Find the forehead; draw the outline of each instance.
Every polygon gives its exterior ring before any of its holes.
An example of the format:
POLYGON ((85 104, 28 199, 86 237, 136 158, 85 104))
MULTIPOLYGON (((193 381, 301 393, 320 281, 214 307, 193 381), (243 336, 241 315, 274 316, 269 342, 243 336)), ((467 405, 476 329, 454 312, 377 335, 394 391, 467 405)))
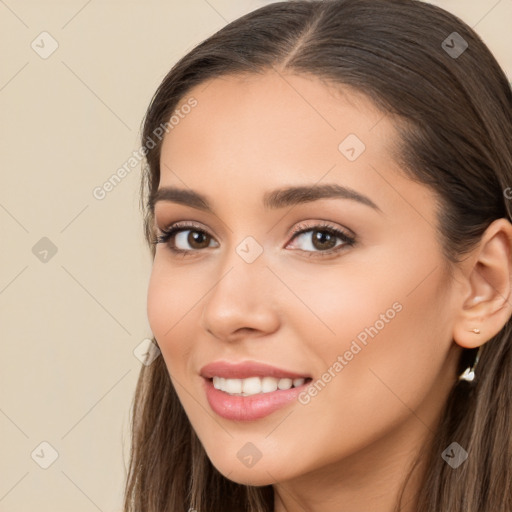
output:
POLYGON ((339 161, 348 167, 356 168, 355 157, 360 153, 378 155, 380 159, 389 156, 389 149, 397 139, 392 120, 375 106, 365 95, 347 87, 334 86, 315 77, 300 75, 288 75, 270 71, 263 74, 225 76, 202 83, 190 90, 179 103, 175 111, 179 116, 179 123, 173 124, 162 145, 161 162, 170 167, 192 170, 197 164, 204 172, 220 164, 226 173, 231 166, 243 165, 246 173, 254 166, 261 170, 282 169, 284 164, 300 174, 306 168, 326 171, 339 161), (193 109, 182 107, 192 99, 197 103, 193 109))
MULTIPOLYGON (((352 87, 333 83, 311 75, 286 74, 274 71, 257 74, 229 75, 209 80, 192 88, 179 103, 176 110, 180 110, 193 96, 199 104, 191 113, 198 122, 209 120, 214 121, 218 124, 224 121, 231 123, 235 121, 240 125, 248 121, 256 130, 263 127, 274 128, 283 128, 285 132, 296 133, 300 131, 307 133, 307 127, 335 131, 343 130, 350 126, 354 130, 362 132, 370 129, 385 116, 368 97, 352 87), (293 119, 305 121, 302 125, 285 124, 293 119)), ((189 124, 183 122, 185 116, 181 115, 181 124, 189 124)), ((390 122, 387 129, 392 129, 390 122)))

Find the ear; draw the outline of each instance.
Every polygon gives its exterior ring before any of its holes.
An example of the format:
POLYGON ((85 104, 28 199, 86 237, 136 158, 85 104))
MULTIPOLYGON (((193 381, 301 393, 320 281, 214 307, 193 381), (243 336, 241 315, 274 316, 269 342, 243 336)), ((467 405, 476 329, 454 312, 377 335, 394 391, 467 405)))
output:
POLYGON ((463 284, 459 314, 454 324, 453 339, 458 345, 469 349, 479 347, 494 336, 501 330, 512 314, 511 286, 512 274, 512 225, 506 218, 500 218, 491 223, 483 234, 480 242, 463 264, 463 284), (475 333, 473 329, 478 329, 481 333, 475 333))

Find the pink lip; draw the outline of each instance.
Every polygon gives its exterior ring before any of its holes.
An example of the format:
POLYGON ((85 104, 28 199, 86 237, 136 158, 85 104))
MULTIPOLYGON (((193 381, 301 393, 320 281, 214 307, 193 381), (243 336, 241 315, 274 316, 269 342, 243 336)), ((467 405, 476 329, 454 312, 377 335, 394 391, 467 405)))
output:
POLYGON ((207 378, 203 378, 204 386, 206 392, 206 396, 212 410, 220 416, 229 420, 238 421, 253 421, 264 417, 297 399, 298 395, 309 385, 309 381, 296 388, 293 387, 288 390, 277 390, 273 392, 256 394, 249 396, 241 396, 231 395, 215 388, 212 381, 207 378))
POLYGON ((293 401, 302 392, 309 381, 296 388, 292 387, 288 390, 277 390, 273 392, 256 394, 251 396, 241 396, 231 395, 215 388, 212 381, 213 376, 225 378, 239 379, 270 376, 278 379, 283 378, 295 379, 299 378, 310 379, 309 375, 301 374, 254 361, 247 361, 240 363, 230 363, 226 361, 216 361, 201 368, 200 373, 203 378, 206 396, 212 410, 219 415, 227 419, 237 421, 250 421, 262 418, 293 401))
POLYGON ((246 361, 242 363, 230 363, 226 361, 217 361, 201 367, 200 375, 208 379, 212 378, 215 376, 226 378, 233 378, 242 379, 256 376, 261 377, 269 376, 277 378, 289 378, 293 379, 300 378, 310 378, 310 376, 289 371, 254 361, 246 361))

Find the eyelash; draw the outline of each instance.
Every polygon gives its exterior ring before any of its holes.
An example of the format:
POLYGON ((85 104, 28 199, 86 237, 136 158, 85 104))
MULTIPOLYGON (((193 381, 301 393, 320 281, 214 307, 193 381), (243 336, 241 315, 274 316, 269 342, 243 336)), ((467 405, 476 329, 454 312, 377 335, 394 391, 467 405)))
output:
MULTIPOLYGON (((311 231, 325 231, 341 239, 344 243, 326 251, 301 251, 307 253, 309 257, 325 257, 330 256, 348 246, 353 246, 356 242, 355 238, 335 227, 327 223, 323 223, 312 226, 308 226, 304 224, 298 224, 291 234, 293 240, 299 235, 311 231)), ((154 239, 152 243, 156 245, 160 243, 167 243, 179 232, 190 230, 201 233, 205 235, 210 236, 207 231, 193 224, 181 222, 178 222, 165 229, 160 230, 161 234, 154 239)), ((168 247, 174 254, 181 254, 185 257, 189 257, 189 253, 197 252, 201 249, 194 249, 188 250, 178 249, 169 244, 168 247)))

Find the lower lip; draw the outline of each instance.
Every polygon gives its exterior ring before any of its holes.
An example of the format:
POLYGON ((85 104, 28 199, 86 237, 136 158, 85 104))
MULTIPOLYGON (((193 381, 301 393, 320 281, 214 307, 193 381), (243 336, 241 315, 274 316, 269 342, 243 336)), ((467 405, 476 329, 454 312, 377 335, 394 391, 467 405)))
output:
POLYGON ((234 396, 217 389, 213 386, 213 382, 209 379, 203 378, 207 399, 213 411, 220 416, 227 419, 235 421, 253 421, 264 417, 294 401, 298 396, 311 381, 307 381, 301 386, 297 387, 293 387, 287 390, 277 390, 273 392, 261 393, 250 396, 234 396))

